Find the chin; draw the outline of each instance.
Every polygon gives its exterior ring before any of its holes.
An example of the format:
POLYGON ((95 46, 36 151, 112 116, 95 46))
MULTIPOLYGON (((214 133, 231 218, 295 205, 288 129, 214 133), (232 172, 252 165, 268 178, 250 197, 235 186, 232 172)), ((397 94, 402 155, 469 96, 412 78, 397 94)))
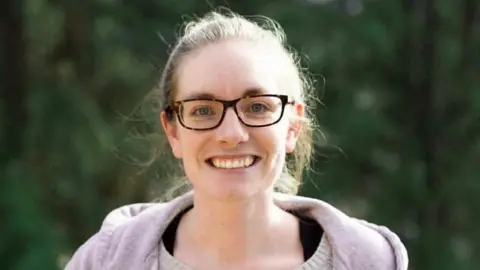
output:
POLYGON ((194 191, 206 199, 210 198, 219 201, 243 201, 267 194, 272 190, 271 187, 272 183, 265 181, 265 175, 261 173, 250 171, 248 174, 240 173, 239 174, 226 172, 222 173, 215 171, 215 173, 210 173, 200 177, 192 178, 194 191))
POLYGON ((211 188, 207 191, 205 195, 210 196, 215 199, 221 201, 243 201, 255 198, 256 197, 261 194, 266 194, 267 190, 266 188, 260 189, 262 188, 255 188, 251 185, 240 185, 236 186, 228 185, 224 185, 222 186, 218 186, 211 188))

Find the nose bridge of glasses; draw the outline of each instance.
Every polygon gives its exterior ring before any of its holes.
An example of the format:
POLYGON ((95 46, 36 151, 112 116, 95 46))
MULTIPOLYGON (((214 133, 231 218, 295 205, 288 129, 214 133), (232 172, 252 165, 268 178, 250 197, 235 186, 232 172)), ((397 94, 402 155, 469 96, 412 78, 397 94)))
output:
POLYGON ((240 142, 248 139, 248 133, 245 128, 236 112, 236 110, 233 106, 232 111, 227 109, 232 106, 226 106, 223 117, 215 130, 216 138, 220 141, 231 144, 235 145, 240 142))
POLYGON ((239 131, 240 131, 241 133, 244 128, 242 119, 240 119, 240 116, 237 107, 237 105, 241 99, 240 97, 239 99, 224 101, 222 102, 224 107, 223 116, 220 123, 219 124, 219 128, 221 129, 225 128, 225 130, 229 133, 235 133, 239 131))
POLYGON ((231 108, 236 112, 236 106, 241 99, 235 99, 233 100, 228 100, 222 101, 224 111, 226 111, 223 113, 226 113, 230 107, 231 108))
POLYGON ((231 104, 225 105, 224 110, 223 117, 221 125, 225 124, 226 121, 229 125, 230 123, 231 125, 232 121, 238 121, 237 125, 238 124, 241 125, 241 123, 239 117, 240 117, 234 103, 229 103, 231 104))
POLYGON ((229 110, 230 107, 235 115, 236 114, 238 117, 238 112, 236 107, 239 102, 242 99, 240 98, 238 99, 231 100, 227 100, 220 102, 222 103, 224 112, 223 113, 225 118, 226 116, 226 115, 229 110))

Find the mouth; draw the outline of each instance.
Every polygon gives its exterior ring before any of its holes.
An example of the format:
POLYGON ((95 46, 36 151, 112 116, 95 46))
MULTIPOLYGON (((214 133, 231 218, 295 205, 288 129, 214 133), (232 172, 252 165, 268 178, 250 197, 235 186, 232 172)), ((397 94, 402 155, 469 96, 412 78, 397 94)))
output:
POLYGON ((206 160, 206 163, 215 168, 220 169, 237 169, 248 168, 254 166, 261 158, 257 156, 251 155, 247 156, 238 157, 234 158, 217 157, 213 157, 206 160))

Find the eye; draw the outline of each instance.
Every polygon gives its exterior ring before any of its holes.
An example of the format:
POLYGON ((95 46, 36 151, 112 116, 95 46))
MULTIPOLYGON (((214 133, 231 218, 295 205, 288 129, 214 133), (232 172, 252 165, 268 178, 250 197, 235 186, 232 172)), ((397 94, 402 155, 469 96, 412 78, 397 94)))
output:
POLYGON ((264 112, 269 110, 269 107, 266 105, 262 103, 260 103, 256 102, 258 103, 253 103, 246 109, 249 111, 255 113, 259 113, 264 112))
POLYGON ((197 107, 192 110, 190 114, 190 115, 195 116, 210 116, 215 114, 214 110, 210 107, 206 106, 201 106, 203 107, 197 107))

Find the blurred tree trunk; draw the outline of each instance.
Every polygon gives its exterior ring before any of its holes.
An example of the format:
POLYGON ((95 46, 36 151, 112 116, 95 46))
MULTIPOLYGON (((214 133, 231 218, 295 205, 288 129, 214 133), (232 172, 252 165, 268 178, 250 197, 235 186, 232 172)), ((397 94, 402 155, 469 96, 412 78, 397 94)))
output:
MULTIPOLYGON (((63 13, 64 21, 61 27, 60 37, 50 56, 49 63, 50 67, 55 75, 53 80, 60 90, 65 87, 72 86, 82 92, 79 96, 85 96, 89 103, 95 104, 99 103, 99 99, 100 94, 97 89, 93 84, 95 71, 93 37, 94 33, 93 24, 94 12, 92 0, 74 1, 56 0, 51 2, 58 6, 63 13), (64 74, 65 63, 70 69, 68 75, 64 74)), ((56 197, 48 201, 50 211, 58 218, 68 225, 65 229, 75 242, 80 243, 86 240, 84 235, 99 228, 97 223, 94 227, 90 224, 81 221, 92 214, 93 208, 87 209, 81 207, 85 195, 90 193, 97 188, 88 181, 80 181, 75 184, 79 195, 79 199, 73 203, 59 204, 56 197), (77 208, 82 210, 81 214, 75 215, 70 214, 71 208, 77 208), (79 224, 84 224, 81 227, 75 226, 79 224)), ((77 159, 82 157, 71 156, 70 159, 77 159)), ((59 185, 54 181, 53 187, 59 185)))
POLYGON ((475 21, 475 12, 480 13, 480 6, 479 1, 473 0, 464 0, 463 5, 464 11, 462 15, 463 19, 462 27, 461 32, 461 42, 462 54, 461 63, 459 67, 459 76, 465 71, 472 67, 474 59, 475 47, 473 47, 474 43, 474 39, 475 29, 474 25, 475 21))
POLYGON ((24 257, 27 247, 24 239, 27 233, 22 227, 17 226, 18 217, 22 214, 20 207, 14 203, 11 194, 18 195, 22 194, 19 188, 23 186, 18 183, 19 179, 13 176, 13 172, 21 161, 23 153, 23 140, 27 117, 25 100, 26 96, 24 27, 23 14, 23 1, 13 0, 5 0, 0 3, 1 34, 3 45, 1 54, 2 65, 0 69, 3 73, 0 82, 0 126, 0 196, 0 214, 2 218, 0 225, 0 231, 4 236, 0 242, 0 260, 6 269, 14 269, 24 257))
POLYGON ((434 268, 432 257, 427 255, 431 254, 430 247, 442 247, 436 243, 443 242, 448 239, 438 239, 438 233, 441 221, 440 219, 441 201, 440 193, 442 184, 439 176, 437 173, 437 167, 438 163, 436 154, 439 149, 437 143, 438 130, 436 130, 437 117, 434 94, 435 94, 436 78, 435 73, 436 69, 435 65, 437 44, 437 31, 439 20, 434 0, 425 0, 424 13, 424 26, 422 36, 422 44, 420 48, 422 73, 419 83, 414 88, 414 92, 418 93, 416 105, 416 111, 418 119, 416 128, 420 145, 421 160, 423 161, 425 172, 425 191, 424 204, 419 210, 419 223, 421 226, 421 236, 420 243, 429 243, 422 250, 420 257, 426 260, 426 268, 434 268))
POLYGON ((436 0, 404 0, 403 5, 405 13, 405 21, 407 25, 404 31, 404 41, 398 52, 398 58, 403 69, 399 73, 403 86, 407 91, 407 96, 403 98, 407 107, 411 106, 412 110, 402 117, 405 126, 409 128, 412 143, 417 146, 418 152, 416 163, 421 166, 423 183, 418 204, 411 207, 417 211, 416 223, 419 227, 419 237, 416 242, 419 245, 409 251, 413 261, 417 261, 420 268, 431 269, 435 268, 429 255, 432 247, 438 247, 435 243, 443 239, 434 239, 442 223, 441 212, 442 201, 440 195, 442 183, 438 173, 438 162, 436 154, 439 146, 437 142, 438 131, 437 127, 438 113, 435 106, 436 69, 436 55, 437 51, 439 18, 436 8, 436 0))
POLYGON ((25 81, 25 53, 23 15, 23 6, 22 1, 12 0, 4 0, 0 5, 0 18, 2 18, 3 40, 3 53, 2 51, 4 77, 2 81, 0 96, 3 101, 0 108, 3 108, 1 123, 3 133, 0 138, 3 151, 2 156, 3 165, 13 158, 19 158, 22 154, 22 140, 25 128, 27 117, 25 98, 25 81))
POLYGON ((92 1, 86 0, 84 1, 55 1, 54 3, 61 7, 64 13, 65 21, 63 25, 62 37, 52 54, 51 61, 55 67, 65 60, 73 63, 80 83, 85 83, 91 81, 94 68, 93 49, 93 14, 92 1))

